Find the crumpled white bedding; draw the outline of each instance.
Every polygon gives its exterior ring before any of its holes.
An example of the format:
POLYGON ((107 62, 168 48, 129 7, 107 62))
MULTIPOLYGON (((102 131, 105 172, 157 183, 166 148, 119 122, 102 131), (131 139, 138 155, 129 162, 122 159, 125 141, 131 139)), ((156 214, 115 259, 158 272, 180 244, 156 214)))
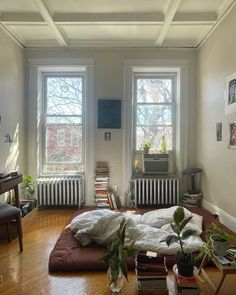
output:
MULTIPOLYGON (((106 209, 97 210, 86 212, 74 218, 71 222, 71 229, 76 239, 78 239, 83 246, 87 246, 93 242, 103 245, 107 245, 111 241, 115 240, 120 223, 123 218, 125 218, 127 222, 126 231, 126 241, 127 246, 131 241, 135 241, 135 247, 140 250, 156 251, 163 254, 175 254, 179 249, 179 245, 177 242, 172 244, 168 247, 165 242, 159 242, 166 238, 166 236, 173 233, 170 223, 173 218, 173 214, 177 207, 177 205, 169 208, 156 210, 148 212, 142 215, 137 214, 116 212, 106 209)), ((199 236, 202 232, 202 216, 195 214, 184 208, 186 217, 191 215, 193 216, 191 220, 184 229, 194 229, 198 234, 185 240, 184 248, 186 252, 193 252, 198 250, 203 244, 203 242, 199 236)))

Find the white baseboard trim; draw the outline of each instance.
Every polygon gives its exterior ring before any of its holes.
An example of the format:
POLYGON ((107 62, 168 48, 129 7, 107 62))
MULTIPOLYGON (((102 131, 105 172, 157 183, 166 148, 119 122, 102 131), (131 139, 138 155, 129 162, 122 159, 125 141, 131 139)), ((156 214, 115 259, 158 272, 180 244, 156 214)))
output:
POLYGON ((205 200, 203 200, 202 203, 202 207, 207 210, 211 212, 213 214, 217 214, 219 217, 220 222, 223 224, 231 230, 236 233, 235 228, 236 230, 236 218, 235 218, 229 214, 213 204, 205 200))

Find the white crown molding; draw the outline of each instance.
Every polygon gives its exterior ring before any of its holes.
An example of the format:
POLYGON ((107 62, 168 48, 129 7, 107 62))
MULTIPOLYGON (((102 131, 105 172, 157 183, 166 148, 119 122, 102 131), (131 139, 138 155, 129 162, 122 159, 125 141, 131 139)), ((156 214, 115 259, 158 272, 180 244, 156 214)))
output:
POLYGON ((231 230, 235 232, 236 224, 236 218, 235 218, 226 212, 215 205, 203 199, 202 204, 204 209, 208 210, 209 211, 213 214, 217 214, 219 217, 220 222, 230 229, 231 230))

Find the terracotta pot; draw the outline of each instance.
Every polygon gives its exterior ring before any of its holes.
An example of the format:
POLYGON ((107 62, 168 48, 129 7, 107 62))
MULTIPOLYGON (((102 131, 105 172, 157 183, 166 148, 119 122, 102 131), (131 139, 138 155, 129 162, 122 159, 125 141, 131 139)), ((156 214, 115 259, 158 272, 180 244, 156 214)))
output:
POLYGON ((144 148, 143 150, 145 154, 148 154, 150 149, 151 148, 144 148))

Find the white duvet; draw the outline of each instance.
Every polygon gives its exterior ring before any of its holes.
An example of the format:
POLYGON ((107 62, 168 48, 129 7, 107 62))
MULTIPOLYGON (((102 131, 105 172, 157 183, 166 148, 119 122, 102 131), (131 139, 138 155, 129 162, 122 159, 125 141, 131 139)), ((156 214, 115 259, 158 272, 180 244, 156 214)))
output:
MULTIPOLYGON (((173 214, 177 207, 175 206, 167 209, 160 209, 148 212, 142 215, 127 213, 114 212, 106 209, 90 211, 82 214, 74 218, 71 223, 71 228, 75 238, 78 239, 83 246, 87 246, 94 241, 95 242, 102 245, 106 245, 116 238, 118 228, 122 219, 126 218, 127 222, 126 231, 126 244, 128 245, 131 241, 135 241, 135 247, 140 250, 145 250, 156 251, 165 254, 175 254, 179 249, 179 243, 172 243, 169 248, 165 242, 159 242, 165 239, 166 236, 173 233, 170 223, 173 218, 173 214)), ((193 252, 198 250, 203 244, 203 242, 199 236, 202 232, 202 217, 196 214, 192 213, 188 210, 184 208, 186 217, 191 215, 193 216, 191 220, 184 229, 194 229, 198 234, 185 240, 184 248, 186 252, 193 252)))

